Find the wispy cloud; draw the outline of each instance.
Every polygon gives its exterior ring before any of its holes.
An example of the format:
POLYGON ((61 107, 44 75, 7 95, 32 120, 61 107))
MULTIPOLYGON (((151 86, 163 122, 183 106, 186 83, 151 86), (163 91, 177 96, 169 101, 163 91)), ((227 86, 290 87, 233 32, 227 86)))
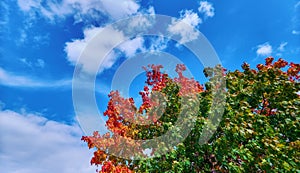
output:
POLYGON ((38 67, 43 68, 45 67, 45 61, 42 59, 37 59, 37 62, 34 64, 38 67))
POLYGON ((40 68, 44 68, 45 66, 45 61, 42 59, 38 59, 35 61, 31 61, 26 58, 21 58, 20 61, 25 65, 28 67, 32 68, 36 68, 36 67, 40 68))
POLYGON ((195 30, 194 26, 195 27, 202 23, 202 21, 198 14, 193 12, 192 10, 186 10, 181 12, 180 19, 178 20, 173 20, 171 24, 171 25, 168 26, 168 31, 172 34, 181 36, 181 38, 179 42, 182 44, 196 39, 199 35, 199 33, 195 30))
MULTIPOLYGON (((3 28, 6 26, 9 21, 9 5, 5 2, 7 1, 1 1, 0 4, 0 9, 1 13, 0 18, 0 27, 3 28)), ((1 30, 0 32, 2 32, 1 30)))
POLYGON ((47 81, 40 79, 35 79, 32 77, 19 75, 15 75, 12 73, 6 71, 0 67, 0 85, 8 86, 12 87, 16 87, 25 88, 23 87, 30 88, 47 88, 66 87, 71 87, 71 80, 65 80, 51 81, 47 81))
POLYGON ((69 173, 80 172, 84 173, 93 172, 95 169, 89 163, 92 153, 80 139, 83 133, 77 124, 69 125, 47 119, 38 114, 26 113, 20 113, 10 110, 0 110, 0 146, 1 144, 0 153, 0 166, 2 172, 10 172, 35 173, 39 172, 48 173, 58 172, 69 173))
POLYGON ((15 41, 16 44, 20 46, 22 46, 25 44, 27 44, 31 46, 31 47, 38 48, 42 45, 48 45, 50 40, 49 33, 44 33, 44 35, 39 34, 32 32, 32 23, 29 22, 29 19, 27 19, 27 21, 25 20, 23 29, 21 29, 17 32, 15 33, 19 35, 19 36, 15 41))
POLYGON ((299 35, 300 33, 300 31, 292 30, 292 34, 297 35, 299 35))
POLYGON ((273 50, 271 45, 267 42, 266 43, 259 45, 255 48, 257 48, 256 53, 258 56, 268 56, 272 54, 273 50))
POLYGON ((45 2, 34 0, 18 0, 18 4, 21 10, 27 13, 31 14, 31 17, 35 17, 35 15, 32 15, 37 13, 53 22, 57 19, 61 19, 65 18, 69 16, 74 16, 75 22, 83 22, 90 18, 94 19, 98 19, 101 15, 105 15, 114 20, 120 19, 136 13, 140 7, 140 5, 134 1, 128 0, 113 0, 115 1, 107 0, 91 0, 87 1, 77 0, 63 0, 59 2, 54 0, 50 0, 45 2))
POLYGON ((28 35, 27 37, 27 32, 25 30, 21 30, 19 34, 19 38, 20 39, 16 40, 16 44, 21 45, 25 43, 23 42, 26 42, 28 35))
POLYGON ((295 8, 296 8, 300 7, 300 1, 299 1, 295 4, 295 8))
POLYGON ((160 36, 155 38, 150 39, 150 47, 149 47, 143 51, 157 52, 160 52, 167 48, 168 42, 169 40, 163 37, 164 36, 160 36))
POLYGON ((299 22, 300 24, 300 1, 298 1, 294 6, 294 14, 291 20, 293 25, 293 27, 292 34, 295 35, 299 35, 300 33, 299 22))
POLYGON ((200 1, 200 5, 198 9, 199 12, 202 13, 207 17, 213 17, 215 14, 215 10, 212 3, 211 3, 207 1, 200 1))
POLYGON ((289 42, 283 42, 279 45, 278 50, 282 52, 285 51, 285 48, 288 43, 289 42))

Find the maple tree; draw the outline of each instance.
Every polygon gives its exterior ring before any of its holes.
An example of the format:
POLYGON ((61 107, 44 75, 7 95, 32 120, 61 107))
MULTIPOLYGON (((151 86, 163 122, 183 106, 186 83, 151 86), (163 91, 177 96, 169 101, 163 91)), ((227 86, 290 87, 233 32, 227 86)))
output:
POLYGON ((145 69, 147 77, 146 85, 140 93, 143 103, 139 108, 136 107, 133 98, 123 98, 118 91, 112 91, 109 95, 110 99, 104 115, 108 117, 106 125, 111 132, 101 135, 96 131, 92 136, 83 136, 82 140, 86 141, 89 148, 96 148, 94 155, 91 160, 91 164, 102 165, 100 172, 105 173, 116 172, 120 173, 139 172, 275 172, 296 172, 300 170, 299 164, 300 154, 300 124, 299 120, 300 110, 300 64, 289 63, 282 59, 273 62, 275 58, 267 57, 265 64, 258 64, 256 69, 251 69, 249 64, 245 63, 242 66, 243 71, 228 72, 219 65, 214 68, 205 68, 204 73, 210 80, 203 85, 193 79, 185 77, 182 72, 187 68, 183 65, 177 65, 176 70, 178 77, 173 79, 166 74, 161 72, 162 65, 150 65, 145 69), (187 136, 175 131, 169 139, 183 139, 175 147, 167 142, 160 144, 158 148, 151 148, 151 153, 154 157, 148 158, 141 143, 136 143, 132 141, 152 139, 165 134, 172 129, 176 129, 176 122, 184 124, 190 120, 195 121, 187 136), (214 92, 218 92, 220 97, 226 98, 223 115, 211 138, 203 144, 199 143, 202 131, 209 122, 208 116, 211 111, 222 111, 212 105, 219 100, 213 97, 214 92), (191 109, 185 109, 182 100, 189 102, 191 109), (180 112, 184 109, 185 118, 180 120, 180 112), (226 89, 222 88, 225 83, 221 83, 223 79, 226 83, 226 89), (192 119, 190 115, 197 116, 192 119))

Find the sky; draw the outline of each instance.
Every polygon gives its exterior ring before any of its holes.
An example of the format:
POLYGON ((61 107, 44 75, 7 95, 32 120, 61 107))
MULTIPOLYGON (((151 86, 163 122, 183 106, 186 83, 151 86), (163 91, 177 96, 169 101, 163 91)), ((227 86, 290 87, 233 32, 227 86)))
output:
MULTIPOLYGON (((182 45, 197 38, 197 34, 188 27, 183 27, 182 22, 199 31, 207 38, 217 54, 223 66, 230 71, 241 69, 242 62, 248 62, 254 69, 256 64, 263 63, 266 57, 272 56, 276 59, 283 58, 289 62, 300 63, 300 1, 296 0, 283 1, 279 0, 246 0, 242 1, 230 0, 223 1, 211 0, 207 1, 197 0, 192 1, 172 0, 141 0, 137 1, 125 0, 1 0, 0 5, 0 171, 14 173, 40 173, 61 172, 65 173, 78 172, 86 173, 96 171, 89 163, 92 153, 80 139, 85 131, 77 118, 77 113, 74 108, 72 94, 72 85, 74 70, 79 67, 86 74, 96 74, 96 79, 94 92, 100 117, 106 108, 108 99, 107 95, 111 89, 114 75, 124 62, 134 58, 138 54, 145 54, 150 53, 155 56, 155 52, 166 52, 165 57, 177 56, 179 61, 187 65, 195 78, 201 82, 205 80, 202 73, 203 65, 195 63, 195 55, 190 52, 182 45), (180 35, 180 39, 176 41, 166 39, 161 36, 150 36, 127 38, 124 30, 110 27, 115 22, 141 15, 163 15, 173 17, 172 23, 166 28, 170 34, 180 35), (97 59, 94 55, 109 52, 100 65, 96 64, 97 59), (80 58, 85 49, 90 46, 90 50, 84 59, 80 58), (114 45, 116 41, 124 41, 112 50, 107 48, 114 45), (96 45, 90 44, 93 39, 98 41, 96 45), (97 33, 102 33, 102 37, 96 37, 97 33)), ((129 94, 139 103, 138 91, 143 88, 144 73, 140 73, 133 80, 129 89, 129 94)), ((142 17, 137 21, 142 23, 141 27, 148 27, 149 20, 142 17)), ((89 109, 89 102, 84 104, 89 109)))

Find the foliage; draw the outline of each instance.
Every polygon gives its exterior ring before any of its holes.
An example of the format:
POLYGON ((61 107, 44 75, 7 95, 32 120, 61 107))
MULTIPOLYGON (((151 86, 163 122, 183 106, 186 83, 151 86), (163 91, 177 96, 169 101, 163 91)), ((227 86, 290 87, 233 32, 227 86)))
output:
MULTIPOLYGON (((179 77, 172 79, 166 74, 160 72, 161 66, 149 65, 150 69, 144 68, 147 72, 147 79, 144 91, 140 92, 143 102, 140 108, 136 108, 132 98, 125 99, 116 91, 112 91, 109 95, 110 99, 107 109, 104 115, 109 117, 106 125, 113 134, 108 133, 101 136, 97 131, 93 136, 85 136, 81 139, 88 143, 89 148, 97 148, 90 164, 102 165, 101 172, 213 172, 299 172, 300 146, 299 132, 300 126, 299 118, 300 112, 300 82, 300 64, 289 63, 281 59, 273 63, 274 58, 268 57, 265 64, 258 64, 257 69, 251 69, 249 64, 245 63, 242 66, 243 71, 226 72, 219 66, 204 69, 204 73, 210 80, 203 86, 193 79, 186 78, 182 73, 185 69, 185 65, 177 65, 176 71, 179 77), (188 118, 190 112, 186 113, 187 120, 196 120, 190 132, 186 138, 166 154, 157 154, 151 158, 138 160, 119 157, 108 153, 141 153, 142 146, 132 144, 132 140, 144 139, 152 139, 164 134, 171 129, 176 129, 175 125, 179 118, 180 109, 183 109, 182 100, 192 98, 198 101, 198 107, 195 119, 188 118), (220 77, 226 79, 226 91, 221 90, 220 94, 226 96, 226 103, 224 107, 224 114, 216 131, 209 141, 204 144, 199 143, 204 126, 209 124, 208 115, 213 109, 213 88, 218 87, 220 77), (162 101, 158 93, 162 94, 166 100, 162 101), (121 136, 126 140, 120 141, 117 136, 121 136), (119 147, 122 142, 127 147, 119 147)), ((167 144, 162 144, 158 150, 171 149, 167 144)), ((131 158, 142 158, 140 154, 131 158)), ((179 137, 176 133, 174 139, 179 137)), ((152 153, 156 152, 153 148, 152 153)))

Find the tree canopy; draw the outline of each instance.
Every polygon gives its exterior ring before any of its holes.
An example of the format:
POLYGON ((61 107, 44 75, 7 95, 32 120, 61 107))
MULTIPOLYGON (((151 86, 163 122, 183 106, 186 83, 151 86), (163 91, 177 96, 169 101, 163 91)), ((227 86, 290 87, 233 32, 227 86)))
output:
POLYGON ((147 76, 146 85, 140 94, 144 103, 137 109, 133 98, 123 98, 118 91, 113 91, 108 95, 110 99, 104 115, 108 117, 106 125, 111 132, 101 135, 97 131, 91 136, 83 136, 82 140, 86 141, 89 148, 96 148, 90 164, 101 165, 100 173, 119 172, 170 172, 257 172, 300 172, 300 165, 300 124, 299 120, 300 110, 300 64, 289 63, 282 59, 273 62, 274 58, 268 56, 264 64, 258 64, 254 70, 246 62, 242 66, 242 71, 236 70, 229 73, 219 65, 214 68, 205 68, 204 73, 209 80, 203 85, 193 79, 185 77, 182 72, 187 68, 183 65, 177 65, 176 70, 179 76, 173 79, 166 74, 161 72, 162 65, 150 65, 145 69, 147 76), (153 139, 168 134, 167 140, 161 143, 154 149, 150 143, 141 143, 133 142, 153 139), (222 117, 218 119, 218 126, 210 125, 211 121, 208 117, 213 111, 222 112, 222 117), (205 143, 200 143, 202 132, 207 126, 214 133, 205 143), (213 97, 216 91, 219 97, 224 98, 223 110, 214 109, 214 105, 219 100, 213 97), (181 125, 188 131, 187 135, 183 135, 182 130, 177 127, 181 125), (172 141, 179 140, 174 147, 172 141), (149 146, 148 153, 143 150, 149 146), (189 109, 184 109, 187 103, 189 109))

